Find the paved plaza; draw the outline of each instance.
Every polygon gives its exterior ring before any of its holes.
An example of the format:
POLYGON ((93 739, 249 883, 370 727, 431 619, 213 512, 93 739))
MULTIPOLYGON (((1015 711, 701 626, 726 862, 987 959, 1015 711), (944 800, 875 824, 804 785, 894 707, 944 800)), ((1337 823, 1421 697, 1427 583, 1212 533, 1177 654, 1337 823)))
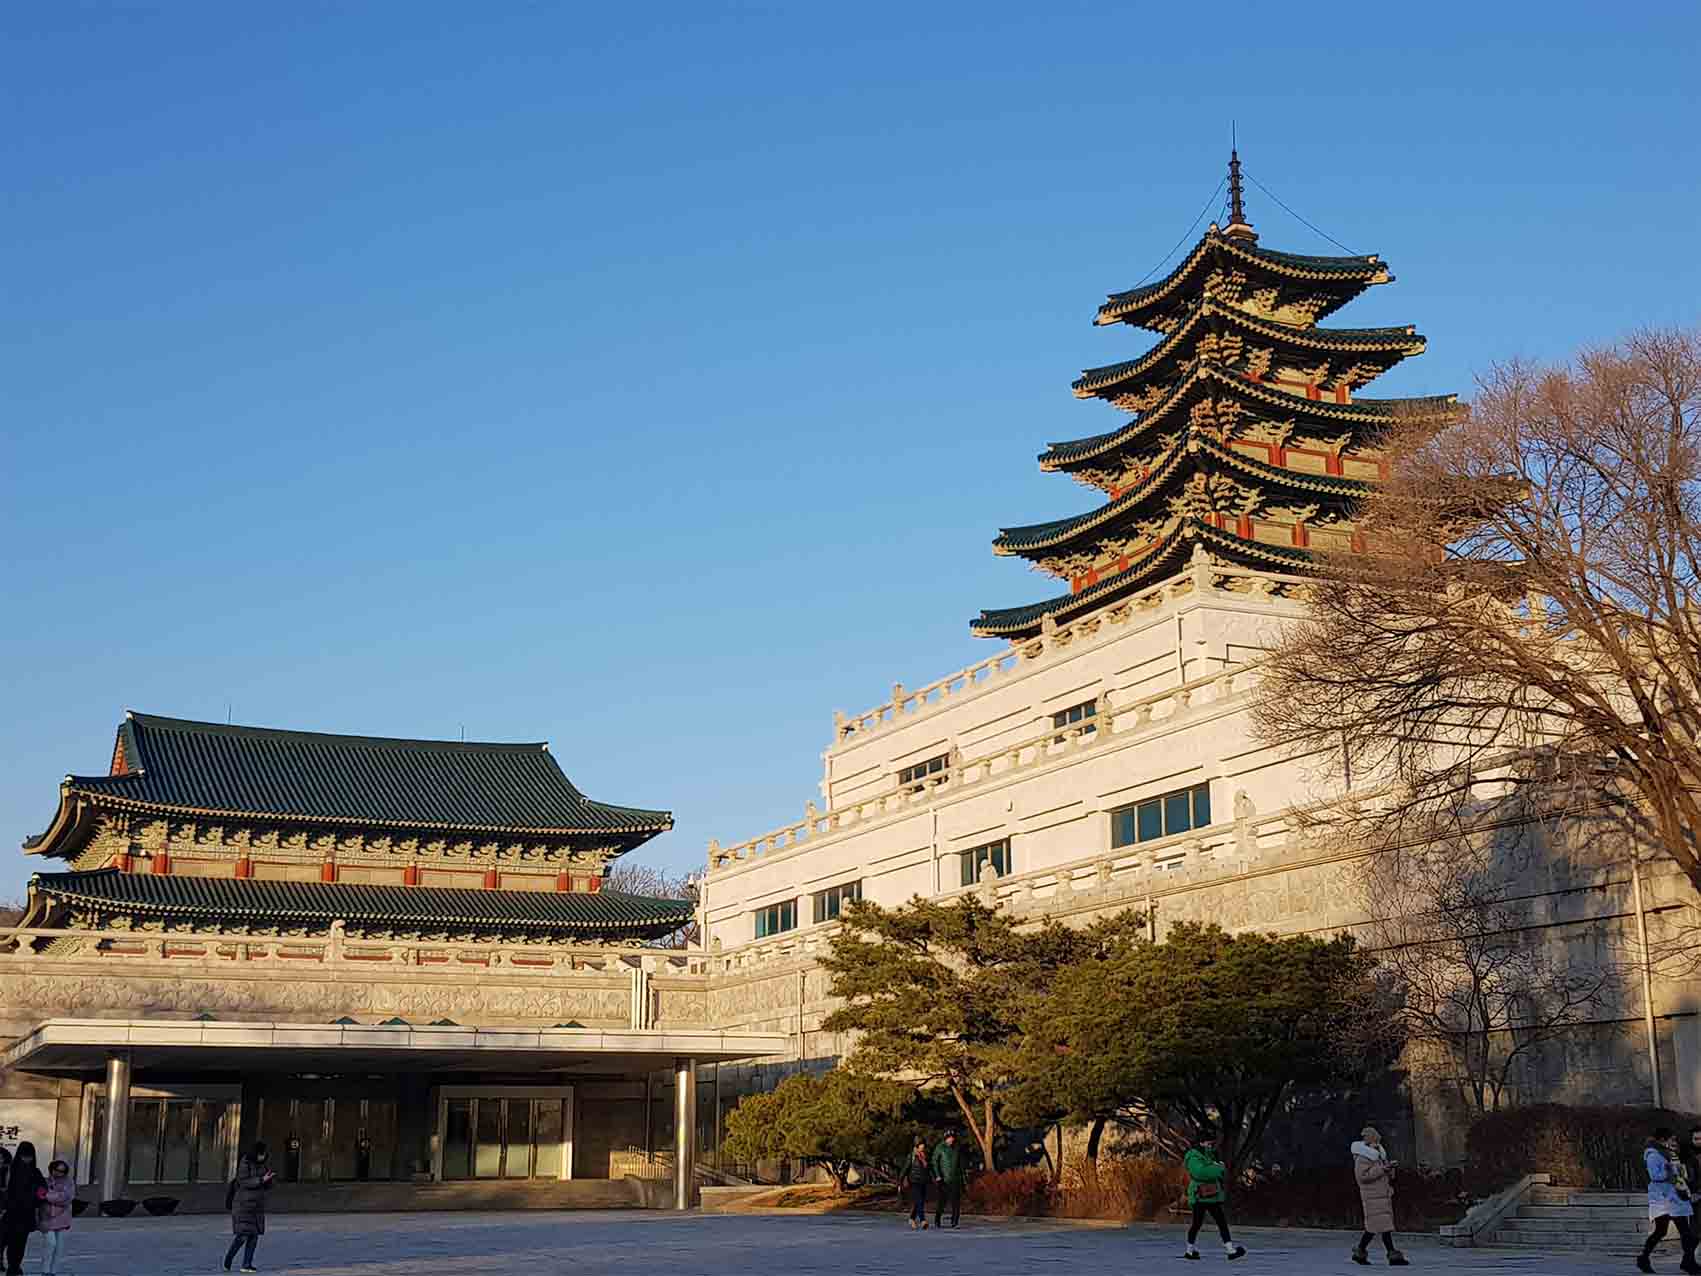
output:
MULTIPOLYGON (((619 1276, 667 1273, 683 1276, 781 1276, 786 1273, 832 1273, 836 1276, 1011 1276, 1030 1273, 1206 1272, 1226 1268, 1220 1248, 1202 1246, 1203 1263, 1183 1263, 1179 1230, 1146 1226, 1128 1228, 970 1220, 957 1232, 910 1233, 896 1216, 805 1217, 676 1215, 637 1211, 616 1213, 466 1213, 273 1215, 256 1260, 261 1271, 314 1276, 381 1276, 422 1273, 468 1276, 549 1273, 619 1276)), ((60 1276, 173 1275, 217 1272, 229 1235, 228 1220, 218 1215, 160 1219, 78 1220, 60 1276)), ((1532 1251, 1443 1249, 1425 1237, 1404 1245, 1415 1271, 1458 1272, 1519 1271, 1555 1276, 1633 1269, 1628 1256, 1546 1255, 1532 1251)), ((1250 1251, 1234 1272, 1318 1276, 1361 1272, 1346 1257, 1353 1238, 1340 1233, 1246 1229, 1241 1236, 1250 1251)), ((29 1276, 41 1271, 37 1236, 24 1269, 29 1276)), ((1657 1269, 1676 1271, 1675 1249, 1657 1269)))

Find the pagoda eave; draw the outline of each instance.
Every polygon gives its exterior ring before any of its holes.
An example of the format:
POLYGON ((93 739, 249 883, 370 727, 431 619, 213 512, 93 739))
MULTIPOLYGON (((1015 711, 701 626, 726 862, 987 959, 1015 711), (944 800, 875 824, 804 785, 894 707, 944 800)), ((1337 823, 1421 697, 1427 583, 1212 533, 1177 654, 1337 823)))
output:
POLYGON ((1094 510, 1074 517, 1053 522, 1003 529, 993 543, 995 554, 1028 558, 1092 544, 1089 537, 1096 532, 1100 540, 1118 524, 1141 515, 1157 499, 1169 492, 1171 476, 1186 462, 1199 469, 1207 465, 1243 475, 1251 485, 1273 497, 1347 504, 1361 500, 1375 488, 1371 481, 1332 474, 1316 474, 1272 465, 1234 451, 1217 441, 1190 431, 1140 485, 1094 510))
POLYGON ((1391 425, 1398 415, 1410 419, 1444 419, 1458 412, 1457 395, 1402 399, 1350 399, 1344 402, 1301 396, 1251 380, 1247 376, 1208 364, 1197 366, 1160 401, 1117 430, 1080 439, 1053 443, 1038 457, 1041 471, 1068 470, 1147 439, 1180 407, 1191 402, 1190 393, 1208 381, 1252 408, 1277 410, 1285 418, 1300 422, 1377 429, 1391 425))
POLYGON ((1172 273, 1156 283, 1112 295, 1097 309, 1094 322, 1101 326, 1119 322, 1144 327, 1164 312, 1165 303, 1196 278, 1208 258, 1220 255, 1239 268, 1248 268, 1271 279, 1318 284, 1338 294, 1320 312, 1319 317, 1347 304, 1366 287, 1391 282, 1393 277, 1377 256, 1322 257, 1283 253, 1223 234, 1213 226, 1172 273))
MULTIPOLYGON (((1183 350, 1199 344, 1192 336, 1203 321, 1215 320, 1244 337, 1268 342, 1275 350, 1291 354, 1295 364, 1309 355, 1331 355, 1356 363, 1370 362, 1380 374, 1407 358, 1424 353, 1426 342, 1413 325, 1370 329, 1293 328, 1267 321, 1237 308, 1205 302, 1149 352, 1139 358, 1084 370, 1071 387, 1076 398, 1115 398, 1137 388, 1139 380, 1169 364, 1185 366, 1179 358, 1183 350)), ((1370 377, 1354 378, 1353 385, 1365 384, 1370 377)))
POLYGON ((1311 552, 1305 548, 1275 545, 1245 538, 1197 519, 1185 519, 1142 556, 1130 561, 1128 568, 1083 589, 1034 604, 1006 609, 987 610, 969 623, 973 636, 1000 637, 1018 641, 1038 634, 1048 618, 1056 623, 1108 604, 1152 586, 1178 571, 1197 544, 1203 546, 1215 565, 1307 575, 1315 569, 1311 552))

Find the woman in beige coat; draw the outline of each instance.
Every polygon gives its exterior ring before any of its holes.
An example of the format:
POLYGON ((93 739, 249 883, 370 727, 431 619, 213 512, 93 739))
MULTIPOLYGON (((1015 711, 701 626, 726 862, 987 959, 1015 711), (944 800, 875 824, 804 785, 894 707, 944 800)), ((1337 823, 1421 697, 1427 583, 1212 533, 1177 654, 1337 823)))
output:
POLYGON ((1361 1139, 1350 1146, 1364 1213, 1363 1234, 1351 1257, 1354 1263, 1369 1265, 1368 1250, 1375 1235, 1381 1236, 1390 1266, 1410 1265, 1394 1244, 1393 1175, 1397 1163, 1388 1158, 1379 1133, 1374 1127, 1367 1126, 1361 1133, 1361 1139))

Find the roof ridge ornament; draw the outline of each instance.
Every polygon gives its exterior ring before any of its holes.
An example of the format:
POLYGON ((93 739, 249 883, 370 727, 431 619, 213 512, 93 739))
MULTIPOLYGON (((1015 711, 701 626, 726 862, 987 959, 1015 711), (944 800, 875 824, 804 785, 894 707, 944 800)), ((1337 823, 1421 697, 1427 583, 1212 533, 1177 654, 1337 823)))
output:
POLYGON ((1256 243, 1258 237, 1245 215, 1243 197, 1244 193, 1237 147, 1231 147, 1228 181, 1230 200, 1230 224, 1221 232, 1225 236, 1256 243))

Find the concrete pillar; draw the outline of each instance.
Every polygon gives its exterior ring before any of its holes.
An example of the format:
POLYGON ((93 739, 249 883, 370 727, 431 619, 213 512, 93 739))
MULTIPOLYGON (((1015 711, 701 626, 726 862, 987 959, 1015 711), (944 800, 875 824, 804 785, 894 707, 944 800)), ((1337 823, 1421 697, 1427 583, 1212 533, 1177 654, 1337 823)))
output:
POLYGON ((689 1210, 694 1206, 696 1096, 696 1061, 691 1058, 679 1058, 675 1064, 675 1210, 689 1210))
POLYGON ((126 1188, 126 1168, 130 1098, 131 1066, 128 1055, 115 1053, 108 1056, 106 1067, 106 1119, 103 1143, 100 1153, 100 1184, 104 1199, 115 1199, 123 1196, 126 1188))
POLYGON ((1665 1097, 1669 1105, 1681 1111, 1696 1111, 1701 1108, 1701 1020, 1693 1015, 1666 1020, 1670 1029, 1675 1057, 1675 1066, 1671 1089, 1665 1097))

